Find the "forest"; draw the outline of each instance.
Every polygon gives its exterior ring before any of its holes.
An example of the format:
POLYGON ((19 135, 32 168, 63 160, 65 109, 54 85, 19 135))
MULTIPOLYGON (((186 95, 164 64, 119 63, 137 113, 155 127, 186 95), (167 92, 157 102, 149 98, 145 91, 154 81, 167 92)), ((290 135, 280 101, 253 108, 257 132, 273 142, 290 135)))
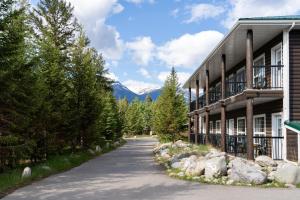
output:
POLYGON ((91 46, 83 27, 74 16, 72 5, 63 0, 40 0, 35 8, 25 1, 15 0, 0 0, 0 170, 7 168, 15 167, 20 161, 28 160, 32 163, 44 161, 51 155, 61 154, 66 151, 73 152, 94 148, 96 145, 103 146, 119 141, 123 134, 132 135, 153 133, 159 135, 161 139, 168 140, 174 139, 175 134, 183 130, 187 121, 187 107, 179 88, 178 79, 174 68, 165 83, 163 91, 156 103, 148 97, 144 103, 136 100, 130 103, 125 99, 117 101, 113 95, 112 86, 113 81, 108 78, 104 60, 101 53, 91 46))

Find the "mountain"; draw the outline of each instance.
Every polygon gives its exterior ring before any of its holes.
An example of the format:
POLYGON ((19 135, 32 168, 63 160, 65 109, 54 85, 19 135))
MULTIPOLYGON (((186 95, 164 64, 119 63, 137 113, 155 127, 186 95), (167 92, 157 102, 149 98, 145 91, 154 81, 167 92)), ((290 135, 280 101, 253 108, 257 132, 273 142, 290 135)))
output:
MULTIPOLYGON (((135 98, 139 98, 137 99, 144 101, 148 94, 154 101, 159 97, 159 96, 161 92, 161 88, 159 89, 151 89, 147 88, 139 92, 138 94, 133 92, 121 83, 119 82, 115 82, 113 85, 114 95, 117 99, 121 99, 126 97, 129 102, 133 100, 135 98)), ((183 90, 186 101, 188 101, 188 95, 189 97, 188 91, 189 90, 183 90)), ((195 94, 192 94, 192 99, 195 99, 195 94)))

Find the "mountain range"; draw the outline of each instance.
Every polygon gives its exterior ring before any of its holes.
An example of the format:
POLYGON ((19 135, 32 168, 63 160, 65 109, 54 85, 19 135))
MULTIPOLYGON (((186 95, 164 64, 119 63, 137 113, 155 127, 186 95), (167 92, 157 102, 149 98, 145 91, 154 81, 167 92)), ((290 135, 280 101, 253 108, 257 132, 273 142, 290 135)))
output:
MULTIPOLYGON (((159 97, 159 96, 162 90, 162 88, 158 89, 145 89, 137 94, 129 89, 124 85, 120 82, 119 83, 118 81, 113 84, 114 95, 117 99, 121 99, 126 98, 130 103, 133 99, 137 98, 142 101, 144 101, 148 94, 154 101, 159 97)), ((188 100, 188 95, 189 95, 187 90, 184 90, 184 96, 186 100, 187 102, 188 100)), ((192 93, 192 99, 196 98, 195 97, 194 93, 193 95, 192 93)))

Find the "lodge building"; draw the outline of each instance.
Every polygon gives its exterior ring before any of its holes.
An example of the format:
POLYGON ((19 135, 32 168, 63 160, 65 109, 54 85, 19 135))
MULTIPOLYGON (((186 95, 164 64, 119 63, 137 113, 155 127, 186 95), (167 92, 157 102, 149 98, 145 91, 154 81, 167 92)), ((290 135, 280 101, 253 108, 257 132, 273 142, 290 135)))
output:
POLYGON ((276 160, 288 160, 300 163, 300 134, 299 130, 300 112, 300 16, 282 16, 274 17, 240 18, 223 40, 219 43, 187 81, 183 86, 189 89, 189 141, 198 144, 208 143, 222 150, 235 155, 253 159, 259 155, 267 155, 276 160), (196 90, 196 100, 192 101, 191 96, 191 90, 196 90))

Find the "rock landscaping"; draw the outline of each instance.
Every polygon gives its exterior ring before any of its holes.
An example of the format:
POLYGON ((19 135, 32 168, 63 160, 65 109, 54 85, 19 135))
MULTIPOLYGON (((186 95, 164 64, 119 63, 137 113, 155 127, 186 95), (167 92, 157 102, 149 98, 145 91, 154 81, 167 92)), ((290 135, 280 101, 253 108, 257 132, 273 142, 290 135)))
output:
POLYGON ((275 161, 271 158, 267 156, 260 156, 256 157, 255 161, 251 161, 241 158, 232 156, 209 147, 202 145, 196 146, 179 140, 174 143, 168 143, 160 144, 154 148, 155 159, 166 167, 170 176, 207 183, 233 185, 250 185, 248 186, 261 185, 267 187, 287 187, 294 188, 295 186, 300 184, 300 166, 293 163, 289 163, 284 161, 275 161))

